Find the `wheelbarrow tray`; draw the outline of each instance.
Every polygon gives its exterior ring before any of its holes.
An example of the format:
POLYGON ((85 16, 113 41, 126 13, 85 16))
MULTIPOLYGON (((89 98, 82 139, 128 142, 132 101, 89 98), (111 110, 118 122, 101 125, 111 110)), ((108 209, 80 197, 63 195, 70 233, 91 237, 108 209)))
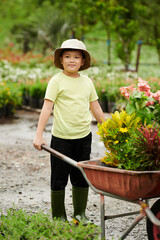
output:
POLYGON ((119 169, 110 167, 101 166, 101 160, 91 160, 89 161, 82 161, 77 163, 77 166, 82 168, 86 175, 90 183, 97 189, 126 199, 126 200, 133 201, 140 199, 146 199, 158 197, 160 196, 160 171, 135 171, 119 169))

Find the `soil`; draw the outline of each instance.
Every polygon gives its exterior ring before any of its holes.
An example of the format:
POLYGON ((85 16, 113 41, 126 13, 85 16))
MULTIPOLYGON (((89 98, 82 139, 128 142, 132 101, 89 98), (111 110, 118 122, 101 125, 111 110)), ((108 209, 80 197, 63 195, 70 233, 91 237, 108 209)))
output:
MULTIPOLYGON (((39 151, 33 148, 32 143, 35 133, 39 115, 39 111, 33 111, 19 110, 11 119, 1 119, 0 122, 0 196, 0 208, 3 213, 7 213, 7 209, 15 207, 17 209, 23 208, 34 213, 41 210, 48 214, 51 214, 50 205, 50 167, 49 154, 43 150, 39 151)), ((114 239, 118 240, 126 228, 131 225, 135 218, 135 216, 126 217, 107 220, 105 224, 106 232, 106 240, 114 239)), ((132 203, 108 197, 105 197, 105 210, 108 215, 134 211, 136 210, 140 211, 140 207, 132 203)), ((86 213, 87 215, 95 224, 100 225, 100 196, 90 189, 88 203, 86 213)), ((102 142, 99 141, 99 137, 96 133, 98 129, 94 121, 92 123, 92 130, 93 138, 91 159, 104 157, 105 150, 102 142)), ((148 239, 147 237, 145 219, 138 224, 126 238, 129 240, 135 239, 140 240, 144 240, 148 239)), ((72 187, 69 181, 66 190, 66 210, 69 222, 72 220, 72 214, 73 210, 71 188, 72 187)), ((44 135, 48 145, 50 142, 50 131, 52 123, 52 115, 45 129, 44 135)))

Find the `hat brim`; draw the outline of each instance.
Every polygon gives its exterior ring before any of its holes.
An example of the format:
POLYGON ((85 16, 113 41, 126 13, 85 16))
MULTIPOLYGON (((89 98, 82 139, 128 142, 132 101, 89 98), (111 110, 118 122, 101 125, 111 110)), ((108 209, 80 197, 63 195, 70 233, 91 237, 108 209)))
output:
MULTIPOLYGON (((82 51, 84 53, 85 59, 84 64, 80 67, 79 71, 81 71, 89 68, 90 66, 91 68, 91 59, 90 55, 86 50, 74 48, 70 48, 68 49, 78 50, 82 51)), ((64 69, 63 66, 60 61, 60 57, 63 50, 67 50, 67 48, 57 48, 54 53, 54 62, 55 66, 61 69, 64 69)))

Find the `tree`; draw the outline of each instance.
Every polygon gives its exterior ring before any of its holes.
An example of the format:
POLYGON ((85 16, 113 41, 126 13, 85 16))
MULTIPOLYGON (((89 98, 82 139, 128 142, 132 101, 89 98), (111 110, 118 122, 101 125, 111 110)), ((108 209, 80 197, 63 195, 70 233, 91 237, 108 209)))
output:
POLYGON ((129 1, 123 0, 118 0, 119 6, 120 6, 114 21, 115 25, 115 31, 119 42, 116 44, 116 48, 117 56, 121 59, 125 66, 125 70, 128 71, 129 69, 129 65, 131 61, 131 56, 133 49, 134 51, 136 41, 137 39, 138 21, 137 22, 136 16, 138 12, 137 2, 136 1, 128 0, 129 1))
POLYGON ((44 52, 48 47, 49 47, 53 49, 60 45, 61 42, 68 37, 71 30, 70 21, 68 17, 64 14, 61 15, 61 12, 55 6, 50 4, 49 2, 45 2, 36 12, 30 16, 30 22, 31 20, 33 26, 37 33, 37 36, 36 43, 40 43, 43 47, 44 52))
POLYGON ((156 47, 159 58, 159 63, 160 61, 160 14, 159 16, 160 9, 159 0, 155 0, 151 1, 147 0, 142 0, 141 3, 143 7, 143 14, 141 14, 140 19, 139 17, 141 28, 142 30, 143 28, 143 37, 145 37, 146 42, 151 43, 149 44, 154 44, 156 47))
POLYGON ((0 1, 0 20, 1 24, 0 31, 0 38, 1 42, 5 41, 6 39, 8 40, 9 38, 12 39, 11 36, 10 32, 14 25, 22 24, 26 24, 28 21, 28 17, 29 17, 31 12, 33 12, 36 7, 36 5, 34 1, 30 0, 26 1, 22 0, 15 0, 13 1, 7 0, 3 1, 0 1))
POLYGON ((94 10, 94 5, 92 0, 85 0, 87 1, 81 0, 70 0, 62 1, 64 0, 59 0, 56 4, 56 5, 62 12, 62 14, 67 14, 72 21, 71 26, 72 30, 71 37, 77 38, 83 40, 86 32, 88 32, 97 22, 97 16, 94 10))
POLYGON ((44 0, 36 0, 34 1, 30 0, 26 1, 22 0, 16 0, 12 1, 6 0, 0 3, 0 18, 2 25, 1 33, 0 38, 4 40, 9 39, 15 40, 22 45, 23 52, 25 53, 34 47, 40 46, 44 52, 48 47, 53 49, 68 35, 69 27, 69 20, 67 16, 63 14, 52 4, 52 0, 48 1, 44 0))
POLYGON ((111 32, 113 31, 114 27, 114 17, 119 8, 119 6, 117 4, 116 0, 107 0, 109 1, 101 0, 94 0, 94 11, 96 11, 98 16, 98 17, 104 26, 107 36, 108 55, 108 65, 110 65, 111 61, 111 32))

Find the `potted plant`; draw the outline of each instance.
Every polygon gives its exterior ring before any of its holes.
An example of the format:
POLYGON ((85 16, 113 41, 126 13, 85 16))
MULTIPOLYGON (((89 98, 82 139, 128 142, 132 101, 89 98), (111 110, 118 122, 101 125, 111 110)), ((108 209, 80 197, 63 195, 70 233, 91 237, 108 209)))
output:
POLYGON ((21 106, 21 102, 22 98, 21 99, 21 94, 20 90, 15 83, 9 82, 4 82, 0 84, 0 118, 4 117, 8 117, 8 116, 12 115, 17 107, 21 106))
POLYGON ((160 102, 160 89, 155 93, 150 92, 150 87, 147 82, 139 78, 138 81, 138 87, 136 88, 133 86, 124 87, 120 88, 121 93, 128 101, 125 109, 120 112, 117 111, 113 114, 111 119, 108 119, 101 124, 98 125, 98 133, 101 137, 102 142, 103 141, 106 148, 106 155, 101 161, 110 166, 122 169, 132 170, 139 171, 143 171, 160 170, 160 102))
POLYGON ((45 93, 47 85, 47 83, 45 82, 41 82, 37 80, 37 81, 29 86, 29 93, 30 101, 29 105, 34 108, 41 108, 43 104, 43 100, 45 93))

